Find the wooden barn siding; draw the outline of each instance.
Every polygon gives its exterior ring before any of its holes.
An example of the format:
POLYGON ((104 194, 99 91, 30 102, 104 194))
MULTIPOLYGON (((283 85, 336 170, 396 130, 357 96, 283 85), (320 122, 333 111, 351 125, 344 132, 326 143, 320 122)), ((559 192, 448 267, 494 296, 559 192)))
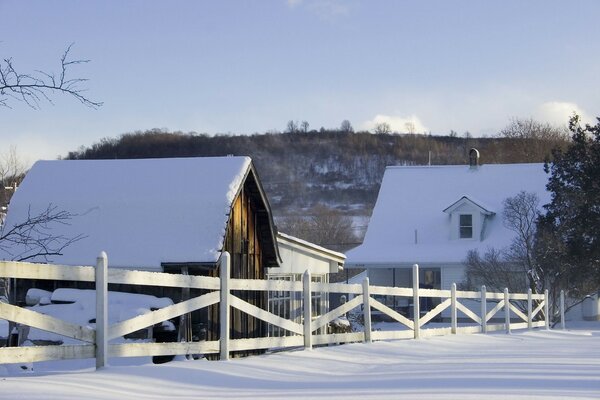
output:
MULTIPOLYGON (((224 247, 231 255, 231 278, 246 279, 265 279, 265 271, 262 258, 260 240, 257 229, 257 217, 253 199, 249 195, 247 190, 243 190, 234 202, 228 224, 224 247)), ((230 337, 234 339, 259 337, 266 334, 266 323, 248 315, 236 309, 231 309, 231 328, 230 337)), ((266 309, 267 299, 267 293, 263 291, 233 291, 232 294, 258 307, 266 309)), ((219 336, 219 305, 210 306, 209 315, 209 325, 208 340, 217 340, 219 336)), ((214 271, 211 275, 217 277, 219 271, 214 271)))

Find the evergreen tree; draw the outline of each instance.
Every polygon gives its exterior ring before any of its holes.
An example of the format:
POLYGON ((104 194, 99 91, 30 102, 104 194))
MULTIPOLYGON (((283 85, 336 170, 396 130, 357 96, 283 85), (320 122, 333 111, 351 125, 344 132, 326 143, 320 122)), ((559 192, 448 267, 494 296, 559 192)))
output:
POLYGON ((551 193, 551 202, 545 206, 547 212, 541 222, 547 227, 551 227, 563 250, 561 261, 568 265, 570 270, 570 279, 598 287, 600 283, 600 117, 596 125, 582 127, 576 115, 570 120, 569 128, 572 133, 572 143, 567 150, 553 150, 553 161, 545 165, 546 172, 551 174, 547 188, 551 193))

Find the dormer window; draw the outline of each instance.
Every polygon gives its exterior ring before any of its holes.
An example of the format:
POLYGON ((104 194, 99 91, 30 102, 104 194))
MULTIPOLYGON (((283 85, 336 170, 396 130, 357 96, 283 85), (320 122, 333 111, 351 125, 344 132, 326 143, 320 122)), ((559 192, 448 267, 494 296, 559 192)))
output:
POLYGON ((462 239, 469 239, 473 238, 473 218, 472 214, 460 214, 459 219, 459 237, 462 239))
POLYGON ((483 241, 485 237, 486 226, 489 218, 493 217, 495 213, 480 203, 467 196, 462 196, 461 198, 442 211, 449 215, 450 228, 449 237, 452 240, 469 239, 483 241))

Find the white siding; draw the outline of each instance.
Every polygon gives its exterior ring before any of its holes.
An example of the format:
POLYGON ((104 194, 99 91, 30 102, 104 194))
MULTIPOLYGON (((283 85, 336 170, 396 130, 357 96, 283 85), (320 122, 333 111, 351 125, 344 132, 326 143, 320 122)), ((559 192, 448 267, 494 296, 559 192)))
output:
POLYGON ((451 265, 441 266, 441 289, 451 289, 452 282, 458 285, 464 281, 465 277, 465 266, 461 264, 457 265, 451 265))

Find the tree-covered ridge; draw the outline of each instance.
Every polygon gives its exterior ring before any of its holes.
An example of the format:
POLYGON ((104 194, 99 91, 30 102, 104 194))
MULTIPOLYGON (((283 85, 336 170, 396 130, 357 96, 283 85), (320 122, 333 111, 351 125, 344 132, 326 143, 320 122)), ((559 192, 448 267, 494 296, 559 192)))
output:
POLYGON ((277 215, 286 215, 301 209, 311 208, 321 203, 355 214, 368 214, 374 204, 385 167, 390 165, 467 164, 469 148, 475 147, 479 149, 482 163, 542 162, 550 156, 552 147, 567 143, 561 138, 498 137, 484 138, 406 134, 374 134, 367 132, 351 132, 339 130, 328 130, 286 133, 271 133, 248 135, 222 135, 210 136, 206 134, 176 132, 155 129, 124 134, 117 138, 104 139, 90 147, 69 153, 68 159, 99 159, 247 155, 253 159, 277 215))

